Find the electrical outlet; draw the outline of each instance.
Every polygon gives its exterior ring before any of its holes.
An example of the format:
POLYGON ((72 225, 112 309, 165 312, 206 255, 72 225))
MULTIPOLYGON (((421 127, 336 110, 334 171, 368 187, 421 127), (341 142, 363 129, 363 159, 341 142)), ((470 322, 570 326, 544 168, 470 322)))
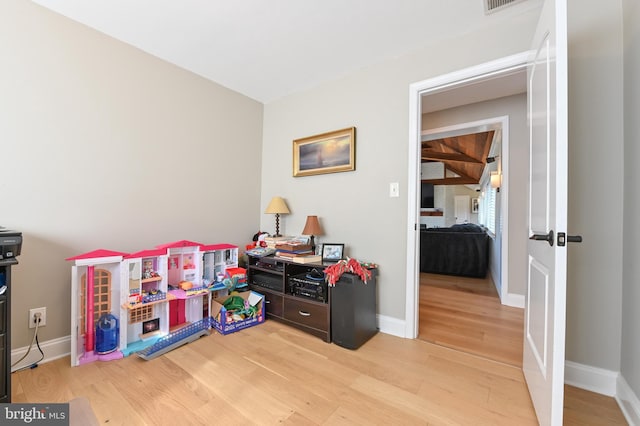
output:
POLYGON ((36 315, 36 314, 40 314, 40 321, 38 327, 42 327, 46 325, 46 307, 43 307, 39 308, 34 308, 29 310, 29 328, 35 328, 37 320, 36 315))

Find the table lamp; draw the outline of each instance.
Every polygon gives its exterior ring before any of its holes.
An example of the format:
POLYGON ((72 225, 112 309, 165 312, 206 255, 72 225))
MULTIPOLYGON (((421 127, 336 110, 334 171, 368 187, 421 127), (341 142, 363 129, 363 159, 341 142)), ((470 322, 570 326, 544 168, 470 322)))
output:
POLYGON ((306 222, 304 228, 302 232, 303 235, 310 235, 310 241, 312 249, 315 254, 315 248, 314 235, 322 235, 323 233, 322 229, 319 223, 317 216, 313 215, 314 216, 307 216, 306 222))
POLYGON ((275 237, 280 237, 279 230, 279 214, 289 214, 290 212, 283 198, 279 197, 273 197, 270 202, 265 211, 265 213, 270 214, 275 214, 276 226, 276 232, 275 237))

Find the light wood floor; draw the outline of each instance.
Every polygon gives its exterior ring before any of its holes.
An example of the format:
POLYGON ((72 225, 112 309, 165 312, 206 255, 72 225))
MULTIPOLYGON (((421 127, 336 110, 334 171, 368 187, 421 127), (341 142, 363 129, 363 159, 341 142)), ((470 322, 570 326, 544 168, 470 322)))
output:
MULTIPOLYGON (((491 278, 480 279, 420 273, 419 339, 520 368, 522 364, 523 328, 523 309, 502 306, 491 278)), ((627 423, 616 401, 612 398, 567 385, 565 388, 564 425, 626 425, 627 423)))
POLYGON ((420 277, 419 324, 419 338, 424 340, 520 367, 522 366, 523 331, 523 309, 510 307, 502 305, 491 278, 473 278, 421 273, 420 277))
MULTIPOLYGON (((536 419, 520 367, 511 364, 420 340, 405 339, 379 333, 357 350, 349 350, 308 335, 270 319, 263 324, 226 336, 214 333, 147 362, 134 355, 118 361, 93 363, 71 368, 68 356, 12 375, 12 402, 65 402, 77 397, 87 397, 100 423, 107 425, 202 425, 223 424, 246 425, 260 424, 323 425, 536 425, 536 419)), ((611 425, 626 424, 614 400, 567 386, 565 402, 565 425, 611 425)))
POLYGON ((224 337, 216 333, 188 344, 150 361, 145 361, 134 355, 118 361, 98 362, 71 368, 67 357, 12 374, 13 402, 63 402, 83 396, 88 398, 101 424, 116 425, 172 425, 212 424, 371 425, 532 425, 537 424, 520 368, 417 340, 405 339, 379 333, 357 350, 348 350, 303 333, 273 320, 268 320, 263 324, 224 337))

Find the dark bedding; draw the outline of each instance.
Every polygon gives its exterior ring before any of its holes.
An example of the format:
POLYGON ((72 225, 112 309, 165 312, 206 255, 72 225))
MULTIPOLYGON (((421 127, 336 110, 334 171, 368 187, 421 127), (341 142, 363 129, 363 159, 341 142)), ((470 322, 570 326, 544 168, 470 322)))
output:
POLYGON ((489 236, 480 226, 473 224, 461 224, 446 228, 430 228, 421 230, 420 239, 420 272, 476 277, 485 278, 488 269, 489 247, 489 236))

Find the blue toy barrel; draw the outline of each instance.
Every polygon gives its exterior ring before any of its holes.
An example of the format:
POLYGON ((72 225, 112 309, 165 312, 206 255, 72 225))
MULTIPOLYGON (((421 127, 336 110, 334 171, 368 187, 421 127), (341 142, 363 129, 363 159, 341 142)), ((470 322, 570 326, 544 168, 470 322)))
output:
POLYGON ((99 319, 96 325, 96 352, 99 354, 106 354, 114 351, 118 348, 119 332, 119 321, 113 314, 103 314, 99 319))

